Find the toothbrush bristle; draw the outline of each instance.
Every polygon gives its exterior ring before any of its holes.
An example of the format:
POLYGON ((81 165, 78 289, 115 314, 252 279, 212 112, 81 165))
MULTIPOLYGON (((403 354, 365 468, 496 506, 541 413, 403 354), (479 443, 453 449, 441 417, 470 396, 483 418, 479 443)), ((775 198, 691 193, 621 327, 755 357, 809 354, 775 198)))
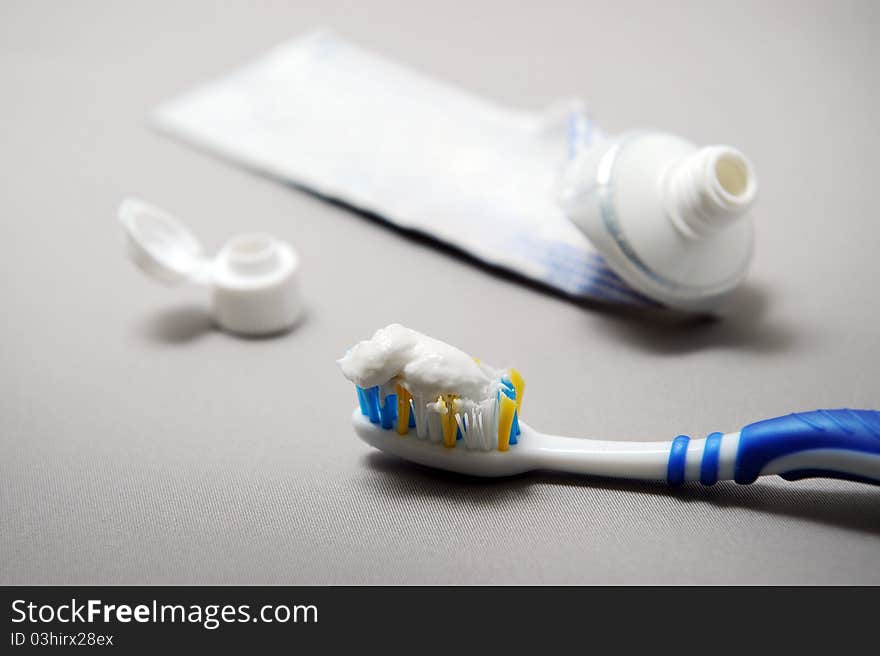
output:
POLYGON ((460 444, 468 449, 508 451, 509 446, 517 444, 517 438, 520 433, 519 421, 524 383, 522 376, 514 369, 510 369, 499 381, 498 392, 492 397, 480 400, 464 399, 455 393, 445 393, 432 398, 426 398, 412 394, 401 384, 395 384, 393 388, 385 385, 368 388, 357 387, 357 395, 361 413, 386 430, 395 430, 402 437, 408 436, 454 448, 460 444))

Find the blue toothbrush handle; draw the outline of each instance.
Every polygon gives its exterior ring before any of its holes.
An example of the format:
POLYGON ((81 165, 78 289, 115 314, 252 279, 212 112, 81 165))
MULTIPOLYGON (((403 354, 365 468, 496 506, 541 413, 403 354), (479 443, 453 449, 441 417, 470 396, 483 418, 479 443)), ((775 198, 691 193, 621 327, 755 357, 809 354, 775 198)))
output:
POLYGON ((692 440, 687 436, 678 436, 671 444, 666 467, 666 481, 672 485, 694 480, 710 486, 719 480, 733 480, 741 484, 753 483, 761 475, 777 474, 789 481, 812 477, 828 477, 880 485, 880 411, 866 410, 836 409, 797 413, 752 423, 738 432, 725 435, 714 433, 701 440, 692 440))
POLYGON ((753 423, 741 429, 734 470, 734 481, 743 484, 750 483, 763 474, 778 474, 787 480, 797 480, 813 477, 824 477, 851 480, 880 485, 880 412, 872 410, 836 409, 796 413, 753 423))

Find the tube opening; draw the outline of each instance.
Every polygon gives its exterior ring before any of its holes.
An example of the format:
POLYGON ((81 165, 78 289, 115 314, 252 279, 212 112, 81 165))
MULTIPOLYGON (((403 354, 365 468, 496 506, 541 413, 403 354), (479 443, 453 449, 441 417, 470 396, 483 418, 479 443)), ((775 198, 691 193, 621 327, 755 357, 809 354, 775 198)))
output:
POLYGON ((715 176, 722 190, 730 196, 740 199, 748 195, 751 184, 751 174, 749 164, 741 154, 733 152, 727 152, 720 155, 715 163, 715 176))
POLYGON ((725 145, 705 146, 680 160, 669 173, 667 187, 670 215, 686 235, 697 237, 712 234, 735 222, 747 213, 754 201, 757 193, 757 181, 749 160, 738 150, 725 145))

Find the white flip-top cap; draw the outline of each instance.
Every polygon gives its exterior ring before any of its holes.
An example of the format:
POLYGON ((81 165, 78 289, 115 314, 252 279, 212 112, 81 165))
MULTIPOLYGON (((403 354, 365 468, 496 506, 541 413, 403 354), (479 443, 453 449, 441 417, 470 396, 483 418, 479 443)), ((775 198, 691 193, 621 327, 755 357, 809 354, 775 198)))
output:
POLYGON ((123 227, 130 257, 146 274, 163 283, 175 286, 188 281, 212 287, 214 318, 221 327, 232 332, 249 335, 262 335, 280 332, 290 328, 301 318, 303 311, 298 275, 298 258, 289 244, 264 233, 239 235, 231 238, 214 258, 205 257, 202 246, 189 230, 174 216, 141 200, 130 198, 123 201, 119 209, 119 220, 123 227))

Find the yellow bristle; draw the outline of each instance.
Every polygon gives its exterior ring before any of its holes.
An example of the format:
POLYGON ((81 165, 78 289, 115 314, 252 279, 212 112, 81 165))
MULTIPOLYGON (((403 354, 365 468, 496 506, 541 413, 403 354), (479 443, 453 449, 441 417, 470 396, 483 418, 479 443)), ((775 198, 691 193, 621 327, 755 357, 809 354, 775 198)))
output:
POLYGON ((507 451, 509 447, 510 434, 517 405, 514 401, 505 395, 501 393, 500 400, 498 427, 498 451, 507 451))
POLYGON ((399 384, 396 385, 398 415, 397 416, 397 431, 399 435, 406 435, 408 432, 411 407, 410 402, 412 395, 404 388, 399 384))
POLYGON ((509 372, 509 377, 512 384, 513 384, 516 396, 516 407, 518 413, 521 409, 524 389, 525 384, 522 375, 515 369, 511 368, 509 372))
POLYGON ((455 403, 456 395, 447 394, 437 400, 446 408, 446 414, 441 416, 441 421, 444 439, 444 446, 448 448, 452 448, 456 446, 457 426, 455 419, 455 403))

